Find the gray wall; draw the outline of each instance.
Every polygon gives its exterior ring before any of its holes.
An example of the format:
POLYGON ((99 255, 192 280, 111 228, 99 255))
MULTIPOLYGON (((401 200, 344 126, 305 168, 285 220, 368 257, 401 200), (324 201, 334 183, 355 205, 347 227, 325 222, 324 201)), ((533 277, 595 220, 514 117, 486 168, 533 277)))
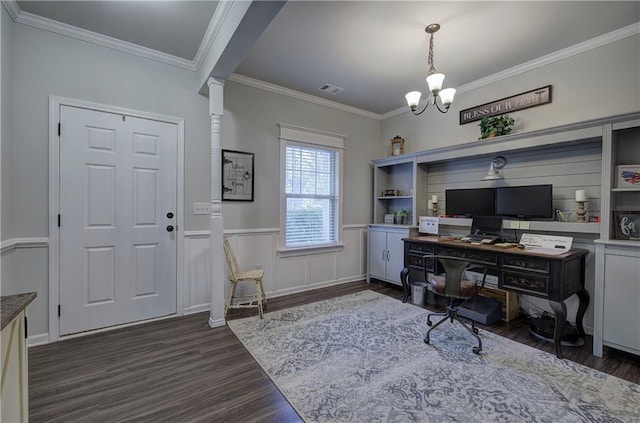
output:
POLYGON ((380 122, 360 116, 232 82, 226 82, 224 92, 225 112, 222 125, 222 148, 255 153, 255 203, 223 202, 223 212, 226 229, 279 228, 279 163, 278 122, 346 135, 344 165, 344 224, 368 224, 372 219, 372 173, 370 161, 381 156, 382 151, 379 147, 380 131, 380 122))
POLYGON ((511 113, 516 121, 514 132, 525 132, 640 110, 640 36, 636 35, 489 85, 457 95, 449 112, 445 115, 431 109, 417 117, 408 112, 383 121, 381 145, 386 146, 397 133, 405 139, 405 152, 413 152, 469 142, 478 139, 481 133, 476 121, 459 126, 459 111, 550 84, 553 86, 553 101, 549 104, 511 113))
POLYGON ((1 99, 1 149, 0 153, 1 157, 1 200, 1 215, 0 238, 3 240, 11 239, 13 235, 10 223, 12 214, 11 205, 12 167, 12 139, 13 133, 12 110, 11 103, 13 87, 12 80, 12 69, 11 64, 13 33, 13 22, 4 7, 0 7, 1 19, 1 99))
MULTIPOLYGON (((190 164, 185 168, 185 192, 186 204, 192 203, 196 194, 207 190, 210 183, 208 154, 203 158, 202 151, 208 151, 210 144, 208 108, 207 99, 198 94, 196 73, 26 26, 18 24, 14 26, 13 62, 14 86, 19 88, 14 98, 13 189, 14 233, 22 237, 47 237, 48 230, 48 96, 53 95, 89 101, 148 112, 185 118, 185 161, 190 164)), ((185 219, 187 229, 195 227, 190 214, 186 212, 185 219)))

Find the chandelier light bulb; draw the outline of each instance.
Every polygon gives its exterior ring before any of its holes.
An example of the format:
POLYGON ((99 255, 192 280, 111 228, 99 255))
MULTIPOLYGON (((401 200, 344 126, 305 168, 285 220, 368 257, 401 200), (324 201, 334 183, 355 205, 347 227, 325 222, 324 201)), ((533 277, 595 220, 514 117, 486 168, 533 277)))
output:
POLYGON ((418 105, 422 94, 418 91, 411 91, 405 95, 406 100, 410 108, 415 109, 418 105))
POLYGON ((439 92, 442 88, 445 76, 444 74, 440 73, 435 73, 427 76, 426 81, 430 91, 435 97, 439 92))
POLYGON ((440 91, 439 95, 442 103, 445 107, 449 107, 453 101, 456 91, 456 89, 452 88, 447 88, 441 91, 440 91))

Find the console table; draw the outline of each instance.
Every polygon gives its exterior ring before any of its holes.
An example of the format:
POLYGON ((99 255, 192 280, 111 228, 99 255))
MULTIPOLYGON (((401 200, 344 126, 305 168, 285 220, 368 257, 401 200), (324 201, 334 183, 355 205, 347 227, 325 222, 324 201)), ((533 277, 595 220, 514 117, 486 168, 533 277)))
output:
POLYGON ((585 267, 588 250, 582 249, 574 249, 559 255, 542 254, 516 248, 505 248, 492 245, 476 245, 453 239, 444 239, 434 236, 404 238, 404 268, 401 273, 401 279, 405 293, 403 303, 408 300, 410 293, 409 273, 412 269, 421 271, 425 268, 434 273, 440 271, 435 260, 427 260, 425 267, 423 256, 427 254, 443 255, 467 258, 484 262, 498 277, 498 285, 500 289, 513 291, 532 296, 548 299, 550 304, 556 315, 553 340, 556 356, 562 359, 561 340, 564 332, 567 310, 564 300, 574 294, 580 299, 576 317, 576 325, 579 336, 584 339, 585 335, 582 321, 589 302, 589 295, 585 288, 585 267))

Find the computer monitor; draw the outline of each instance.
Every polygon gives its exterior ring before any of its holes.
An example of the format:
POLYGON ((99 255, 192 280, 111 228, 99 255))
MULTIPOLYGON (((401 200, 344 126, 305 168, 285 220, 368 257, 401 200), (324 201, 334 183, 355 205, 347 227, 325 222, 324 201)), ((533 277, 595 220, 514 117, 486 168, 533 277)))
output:
POLYGON ((496 214, 502 216, 523 218, 524 219, 554 219, 554 210, 552 200, 552 185, 546 185, 521 186, 511 187, 502 187, 496 189, 496 214))
POLYGON ((446 214, 450 216, 465 216, 488 215, 495 215, 495 188, 478 188, 476 189, 464 189, 446 190, 445 195, 445 204, 446 214))
POLYGON ((502 223, 503 219, 502 216, 474 216, 472 222, 471 230, 470 234, 475 235, 482 235, 499 236, 501 232, 502 228, 502 223))

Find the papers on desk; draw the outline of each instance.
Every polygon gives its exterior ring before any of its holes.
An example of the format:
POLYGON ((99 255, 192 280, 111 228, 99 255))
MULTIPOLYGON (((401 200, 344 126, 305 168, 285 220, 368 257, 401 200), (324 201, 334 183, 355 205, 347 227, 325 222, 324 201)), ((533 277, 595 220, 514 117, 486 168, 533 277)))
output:
POLYGON ((522 234, 519 244, 524 246, 526 251, 537 253, 552 255, 559 255, 568 252, 571 248, 573 237, 567 237, 548 235, 522 234))

